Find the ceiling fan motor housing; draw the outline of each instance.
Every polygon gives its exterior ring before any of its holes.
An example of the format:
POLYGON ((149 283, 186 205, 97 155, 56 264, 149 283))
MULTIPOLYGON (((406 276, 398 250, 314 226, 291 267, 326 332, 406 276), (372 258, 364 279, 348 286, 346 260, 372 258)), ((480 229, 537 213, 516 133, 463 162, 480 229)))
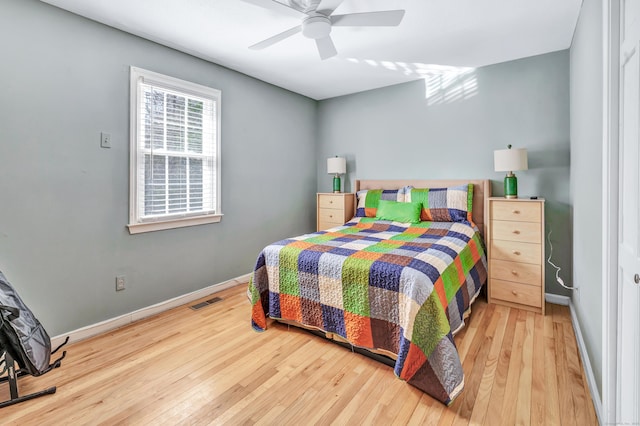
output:
POLYGON ((302 34, 306 37, 312 39, 321 39, 326 37, 330 34, 331 30, 331 22, 329 18, 320 14, 315 16, 311 16, 305 19, 302 24, 302 34))

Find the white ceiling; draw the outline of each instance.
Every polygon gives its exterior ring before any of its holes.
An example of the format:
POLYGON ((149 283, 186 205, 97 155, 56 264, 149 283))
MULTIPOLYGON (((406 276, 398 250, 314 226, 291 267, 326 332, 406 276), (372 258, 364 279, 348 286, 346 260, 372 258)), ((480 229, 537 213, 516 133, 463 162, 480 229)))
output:
POLYGON ((240 0, 41 0, 48 3, 105 24, 227 67, 300 94, 319 100, 423 78, 433 73, 442 73, 454 67, 477 67, 564 49, 570 47, 582 0, 346 0, 336 9, 335 14, 400 9, 407 11, 399 27, 370 27, 362 28, 334 27, 331 34, 339 55, 324 61, 320 60, 314 41, 298 34, 262 51, 249 50, 248 46, 300 24, 298 18, 273 12, 240 0))

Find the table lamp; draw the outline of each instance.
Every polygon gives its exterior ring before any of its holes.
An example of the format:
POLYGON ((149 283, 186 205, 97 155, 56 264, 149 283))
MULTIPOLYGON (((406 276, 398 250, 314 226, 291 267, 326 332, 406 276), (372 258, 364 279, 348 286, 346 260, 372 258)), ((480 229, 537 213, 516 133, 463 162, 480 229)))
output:
POLYGON ((528 168, 527 150, 523 148, 517 149, 511 149, 513 145, 508 145, 508 149, 498 150, 494 150, 494 169, 496 172, 500 171, 504 171, 508 172, 504 180, 504 188, 505 198, 517 198, 517 179, 512 171, 527 170, 528 168))
POLYGON ((346 159, 343 157, 337 157, 329 158, 327 160, 327 170, 328 174, 334 174, 333 183, 333 193, 341 193, 341 182, 340 175, 346 173, 346 159))

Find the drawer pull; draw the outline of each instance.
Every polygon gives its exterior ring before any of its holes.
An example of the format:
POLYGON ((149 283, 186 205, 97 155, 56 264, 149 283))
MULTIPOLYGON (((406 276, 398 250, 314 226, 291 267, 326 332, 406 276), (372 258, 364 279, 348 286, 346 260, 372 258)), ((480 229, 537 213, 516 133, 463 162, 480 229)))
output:
POLYGON ((333 201, 331 200, 330 199, 329 204, 333 204, 333 201))
POLYGON ((518 275, 518 272, 514 270, 512 270, 511 273, 516 276, 518 275))
POLYGON ((512 213, 515 214, 520 214, 520 211, 518 210, 513 210, 512 213))
POLYGON ((333 215, 329 215, 329 218, 333 218, 333 215))
POLYGON ((511 252, 515 255, 520 255, 520 252, 516 250, 514 250, 511 252))
POLYGON ((514 229, 513 234, 520 234, 520 231, 519 230, 515 230, 514 229))
POLYGON ((518 295, 517 291, 513 290, 512 289, 512 293, 515 297, 516 296, 518 295))

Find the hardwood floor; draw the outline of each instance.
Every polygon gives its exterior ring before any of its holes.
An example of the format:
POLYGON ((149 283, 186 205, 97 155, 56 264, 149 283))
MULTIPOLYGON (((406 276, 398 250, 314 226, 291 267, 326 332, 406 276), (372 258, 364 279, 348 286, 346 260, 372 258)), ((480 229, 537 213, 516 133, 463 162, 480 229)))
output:
MULTIPOLYGON (((168 424, 331 424, 494 425, 534 424, 555 425, 594 425, 597 420, 578 353, 568 308, 547 303, 546 316, 476 301, 466 328, 455 337, 465 372, 465 389, 451 406, 447 407, 395 377, 391 368, 305 332, 279 324, 272 324, 265 333, 254 333, 249 324, 249 305, 243 284, 217 294, 223 301, 195 311, 183 306, 103 335, 70 345, 62 367, 38 378, 28 377, 19 380, 20 392, 24 394, 57 385, 57 393, 0 410, 0 424, 38 425, 79 424, 168 424)), ((7 383, 0 385, 0 399, 8 398, 7 383)))

